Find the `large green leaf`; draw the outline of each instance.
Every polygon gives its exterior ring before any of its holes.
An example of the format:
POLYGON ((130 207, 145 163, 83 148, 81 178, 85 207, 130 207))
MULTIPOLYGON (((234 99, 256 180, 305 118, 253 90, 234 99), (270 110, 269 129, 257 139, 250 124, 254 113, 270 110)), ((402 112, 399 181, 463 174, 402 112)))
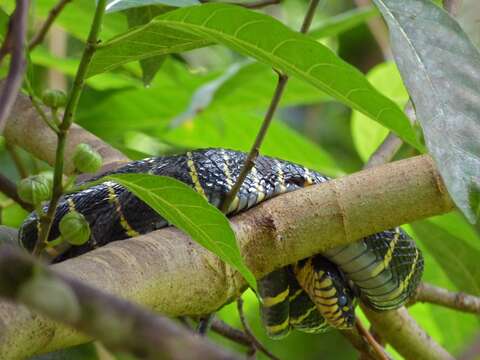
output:
POLYGON ((111 0, 107 2, 106 11, 109 12, 113 12, 122 10, 127 9, 141 7, 142 9, 147 6, 152 5, 165 5, 179 7, 199 4, 199 0, 111 0))
MULTIPOLYGON (((477 317, 473 314, 462 313, 455 310, 428 303, 416 303, 414 306, 409 308, 409 312, 426 331, 433 338, 450 352, 456 355, 460 353, 464 348, 466 342, 473 338, 477 331, 479 322, 477 317), (450 328, 449 332, 444 331, 445 328, 450 328)), ((404 226, 405 230, 417 241, 417 246, 421 247, 425 262, 425 267, 422 279, 424 281, 452 291, 463 291, 457 286, 450 280, 448 275, 430 251, 428 247, 424 245, 425 239, 419 238, 410 226, 404 226)), ((438 219, 449 221, 454 219, 449 216, 442 216, 438 219)), ((464 233, 460 233, 462 238, 464 233)))
POLYGON ((144 174, 116 174, 108 176, 102 179, 114 181, 124 186, 157 212, 169 222, 189 235, 202 246, 216 254, 219 258, 232 266, 241 273, 252 288, 256 289, 256 279, 244 263, 239 250, 234 233, 230 226, 227 218, 216 208, 207 202, 205 198, 183 183, 173 178, 144 174))
POLYGON ((388 24, 392 41, 393 51, 402 76, 415 106, 418 118, 423 128, 428 149, 436 161, 438 168, 451 196, 456 204, 472 222, 476 221, 480 203, 480 90, 478 86, 480 79, 480 54, 455 20, 443 10, 428 0, 374 0, 388 24))
MULTIPOLYGON (((246 112, 240 114, 233 112, 220 111, 216 108, 216 111, 209 111, 201 114, 192 121, 186 122, 179 127, 159 135, 164 141, 181 147, 192 148, 217 147, 231 148, 244 151, 249 151, 263 119, 260 115, 254 113, 246 112)), ((277 157, 304 165, 332 176, 337 176, 342 174, 332 157, 324 150, 293 130, 283 123, 276 119, 271 125, 261 149, 262 154, 277 157)))
MULTIPOLYGON (((365 163, 383 141, 388 134, 388 129, 378 123, 373 121, 359 111, 353 111, 351 119, 352 137, 358 153, 365 163)), ((404 106, 408 100, 408 94, 404 86, 395 63, 391 62, 387 62, 378 65, 371 70, 367 75, 367 79, 384 95, 388 97, 400 106, 404 106)))
POLYGON ((359 71, 342 60, 326 47, 305 35, 297 33, 271 17, 242 8, 223 4, 206 4, 201 6, 188 7, 173 11, 156 18, 146 25, 112 39, 98 50, 91 66, 89 75, 93 75, 127 62, 152 56, 181 51, 201 46, 202 41, 206 44, 213 42, 220 43, 291 75, 296 76, 310 83, 331 96, 360 111, 391 129, 412 145, 420 147, 410 123, 400 108, 373 88, 359 71))
POLYGON ((374 7, 359 7, 326 19, 319 25, 310 31, 309 31, 308 35, 316 39, 320 39, 325 37, 334 36, 351 29, 363 23, 373 17, 378 15, 378 10, 374 7))
POLYGON ((478 296, 480 295, 480 268, 477 261, 480 257, 480 250, 474 247, 464 240, 462 233, 454 234, 451 233, 440 225, 441 223, 435 223, 429 220, 414 222, 411 226, 417 239, 427 248, 453 284, 460 290, 478 296))

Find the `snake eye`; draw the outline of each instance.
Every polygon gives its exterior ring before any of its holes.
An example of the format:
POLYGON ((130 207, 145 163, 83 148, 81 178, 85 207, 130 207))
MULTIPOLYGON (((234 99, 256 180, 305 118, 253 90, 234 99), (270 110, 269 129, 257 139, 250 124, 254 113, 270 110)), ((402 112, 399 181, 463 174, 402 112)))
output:
POLYGON ((343 307, 347 305, 348 301, 347 297, 344 295, 340 295, 338 298, 338 306, 342 308, 343 307))

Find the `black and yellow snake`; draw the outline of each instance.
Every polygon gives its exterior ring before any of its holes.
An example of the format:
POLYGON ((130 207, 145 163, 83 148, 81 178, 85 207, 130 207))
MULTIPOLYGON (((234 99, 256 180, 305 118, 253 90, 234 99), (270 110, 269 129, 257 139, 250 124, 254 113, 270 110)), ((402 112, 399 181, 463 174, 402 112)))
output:
MULTIPOLYGON (((395 309, 405 303, 419 283, 423 269, 423 256, 413 241, 401 229, 397 228, 372 235, 350 245, 338 247, 275 271, 259 280, 259 294, 262 300, 261 309, 263 322, 270 337, 280 337, 286 335, 292 328, 307 332, 322 332, 330 327, 345 328, 353 326, 355 319, 354 311, 357 297, 372 309, 379 310, 395 309)), ((113 182, 105 182, 82 191, 64 196, 58 206, 49 239, 54 239, 59 236, 58 224, 61 218, 70 211, 75 210, 83 214, 91 226, 91 236, 88 242, 80 246, 73 246, 54 260, 59 261, 76 256, 113 241, 128 238, 167 226, 167 222, 148 206, 123 187, 113 182)), ((222 149, 194 150, 180 155, 152 158, 130 162, 113 173, 146 173, 173 177, 189 185, 202 194, 215 206, 219 206, 235 182, 246 158, 245 153, 222 149)), ((269 198, 310 185, 329 181, 327 177, 297 164, 269 157, 259 156, 227 212, 234 214, 248 209, 269 198)), ((23 224, 20 231, 20 240, 25 249, 32 250, 37 238, 38 218, 33 212, 23 224)))

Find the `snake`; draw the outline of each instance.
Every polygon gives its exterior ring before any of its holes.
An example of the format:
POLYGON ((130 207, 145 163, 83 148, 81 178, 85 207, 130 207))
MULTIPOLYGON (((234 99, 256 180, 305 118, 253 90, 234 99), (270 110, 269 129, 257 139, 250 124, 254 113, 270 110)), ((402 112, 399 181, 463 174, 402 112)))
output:
MULTIPOLYGON (((268 335, 273 338, 283 338, 292 330, 313 333, 321 333, 333 328, 348 329, 355 325, 355 308, 359 301, 374 310, 381 311, 396 309, 405 304, 414 293, 422 275, 424 264, 422 253, 413 240, 401 228, 397 227, 368 236, 353 243, 331 249, 275 270, 258 280, 258 291, 261 319, 268 335)), ((59 223, 63 216, 72 211, 80 212, 90 225, 91 233, 89 240, 82 245, 70 247, 54 258, 52 262, 59 262, 77 256, 114 241, 130 238, 168 226, 168 222, 124 187, 112 181, 101 182, 80 191, 65 195, 61 198, 56 209, 48 240, 56 239, 59 235, 59 223)), ((221 148, 191 150, 183 154, 155 157, 130 162, 115 170, 102 175, 128 173, 144 173, 172 177, 188 185, 207 199, 212 205, 219 207, 237 180, 247 157, 247 153, 221 148)), ((328 182, 330 178, 299 164, 271 157, 259 155, 226 212, 230 216, 247 210, 262 202, 279 195, 313 185, 328 182)), ((37 240, 40 220, 34 211, 26 219, 19 230, 19 242, 27 251, 32 251, 37 240)), ((99 180, 100 176, 90 180, 99 180)))

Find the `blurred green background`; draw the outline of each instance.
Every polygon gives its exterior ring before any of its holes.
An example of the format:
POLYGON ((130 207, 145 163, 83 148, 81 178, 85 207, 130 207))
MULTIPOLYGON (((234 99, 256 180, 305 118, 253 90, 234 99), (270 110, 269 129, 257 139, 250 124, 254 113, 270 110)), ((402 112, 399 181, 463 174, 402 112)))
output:
MULTIPOLYGON (((253 141, 276 84, 276 75, 269 67, 253 62, 221 46, 213 46, 157 60, 158 72, 147 85, 139 63, 130 63, 112 72, 89 78, 78 111, 76 122, 134 159, 173 153, 192 148, 219 147, 248 150, 253 141)), ((328 175, 337 176, 358 171, 389 132, 360 113, 355 112, 300 80, 291 78, 279 111, 262 147, 262 153, 301 163, 328 175)), ((480 295, 480 241, 477 229, 468 224, 460 214, 453 213, 406 226, 406 230, 418 241, 426 260, 424 280, 451 290, 480 295)), ((311 28, 327 35, 319 39, 344 59, 360 69, 377 89, 403 107, 408 98, 396 66, 385 58, 389 48, 380 48, 366 23, 365 11, 350 13, 357 7, 350 0, 322 1, 311 28)), ((46 43, 36 48, 30 55, 31 65, 29 75, 38 94, 47 87, 68 89, 76 70, 93 14, 94 2, 90 0, 75 0, 62 12, 46 43)), ((350 359, 358 357, 347 341, 336 330, 320 336, 295 332, 283 341, 268 340, 260 323, 257 303, 254 295, 248 291, 244 296, 246 315, 256 335, 274 353, 282 359, 350 359)), ((459 358, 479 334, 479 317, 427 304, 417 304, 411 307, 411 313, 433 338, 459 358)), ((48 166, 20 149, 7 146, 4 138, 0 137, 0 172, 17 182, 22 172, 35 173, 50 170, 48 166)), ((308 2, 300 0, 284 0, 280 6, 270 6, 262 10, 296 29, 300 27, 308 2)), ((26 215, 25 211, 0 194, 0 224, 18 227, 26 215)), ((72 359, 107 359, 109 355, 91 345, 39 358, 72 359)), ((106 40, 129 28, 125 13, 107 14, 102 30, 102 39, 106 40)), ((33 34, 56 2, 52 0, 33 0, 29 28, 33 34)), ((229 304, 219 311, 218 316, 230 324, 240 327, 235 304, 229 304)), ((246 350, 212 333, 214 341, 241 352, 246 350)), ((13 0, 1 0, 1 8, 8 14, 13 8, 13 0)), ((403 146, 397 158, 416 155, 411 148, 403 146)), ((0 73, 5 74, 8 64, 3 64, 0 73)), ((378 19, 370 9, 370 19, 378 19)))

